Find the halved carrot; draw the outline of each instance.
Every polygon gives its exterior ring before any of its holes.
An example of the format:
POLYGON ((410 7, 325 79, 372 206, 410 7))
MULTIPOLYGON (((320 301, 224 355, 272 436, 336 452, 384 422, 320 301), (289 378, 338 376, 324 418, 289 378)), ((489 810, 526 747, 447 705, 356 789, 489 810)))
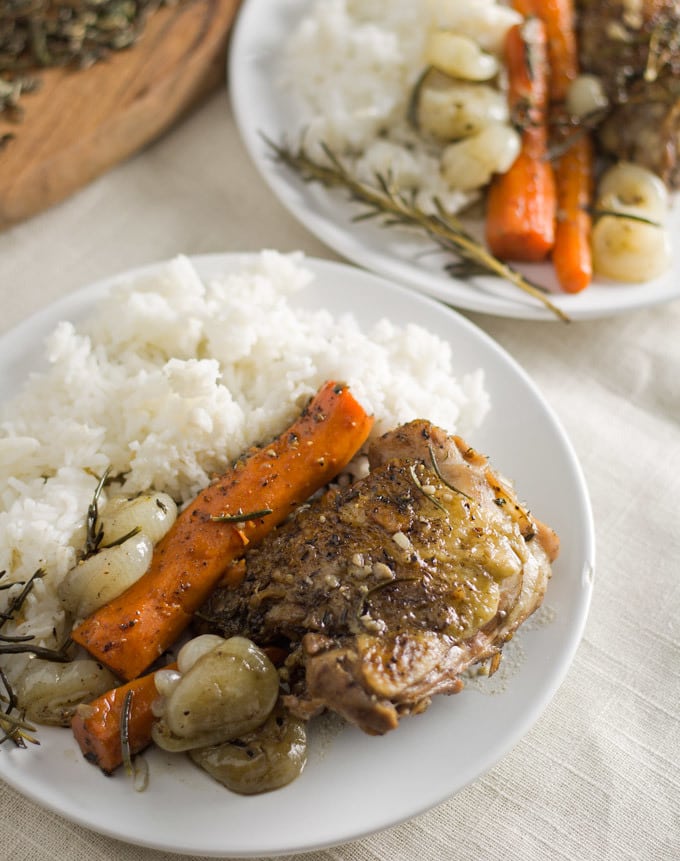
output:
POLYGON ((72 639, 124 680, 135 679, 177 640, 231 562, 243 555, 308 497, 338 474, 366 441, 373 422, 345 385, 329 382, 322 387, 299 418, 270 445, 251 450, 235 467, 206 488, 179 516, 173 527, 155 548, 149 571, 123 593, 88 617, 72 633, 72 639), (218 519, 226 516, 239 518, 238 523, 218 519))
MULTIPOLYGON (((589 211, 593 187, 593 150, 589 135, 581 130, 555 164, 557 200, 555 237, 552 259, 559 285, 565 292, 578 293, 590 284, 592 277, 592 259, 590 241, 592 221, 589 211)), ((573 0, 513 0, 513 7, 526 16, 535 15, 543 21, 548 39, 550 114, 550 118, 557 144, 564 148, 565 142, 563 129, 567 127, 564 104, 569 88, 579 71, 578 54, 573 0)))
POLYGON ((487 200, 486 223, 486 242, 494 255, 505 260, 540 261, 546 258, 554 243, 556 201, 553 169, 549 161, 547 144, 548 64, 545 28, 538 18, 529 18, 521 24, 511 27, 506 38, 505 53, 508 76, 508 99, 512 116, 521 128, 521 150, 519 156, 507 172, 496 176, 491 183, 487 200))
POLYGON ((551 100, 561 102, 565 100, 571 82, 578 76, 578 59, 574 18, 573 0, 513 0, 513 7, 526 17, 536 16, 542 20, 546 30, 549 60, 549 88, 551 100))
POLYGON ((593 160, 592 145, 590 137, 586 135, 571 143, 570 147, 560 158, 556 167, 557 205, 555 241, 551 256, 559 286, 567 293, 577 293, 586 288, 592 280, 592 256, 590 239, 592 220, 589 209, 592 200, 593 178, 593 160))
MULTIPOLYGON (((106 774, 110 774, 123 763, 121 728, 126 698, 131 691, 131 698, 127 731, 131 756, 140 752, 151 743, 151 730, 154 719, 152 704, 159 696, 154 681, 154 672, 111 690, 98 697, 74 715, 71 724, 72 730, 85 758, 103 770, 106 774)), ((168 669, 177 667, 175 663, 168 665, 168 669)))

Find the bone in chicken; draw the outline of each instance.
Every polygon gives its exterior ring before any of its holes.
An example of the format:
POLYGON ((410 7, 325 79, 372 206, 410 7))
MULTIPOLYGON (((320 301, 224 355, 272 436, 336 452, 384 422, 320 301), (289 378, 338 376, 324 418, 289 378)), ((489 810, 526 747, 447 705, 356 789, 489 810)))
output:
POLYGON ((541 604, 558 550, 558 537, 523 508, 511 487, 491 470, 485 457, 426 421, 415 421, 388 433, 371 445, 369 474, 345 490, 333 490, 303 509, 246 558, 244 578, 240 585, 219 587, 200 613, 211 629, 228 636, 242 633, 262 645, 285 643, 290 652, 286 665, 289 677, 288 709, 305 718, 331 709, 370 734, 381 734, 396 727, 401 716, 424 711, 436 693, 455 694, 463 688, 461 674, 474 663, 497 659, 520 624, 541 604))

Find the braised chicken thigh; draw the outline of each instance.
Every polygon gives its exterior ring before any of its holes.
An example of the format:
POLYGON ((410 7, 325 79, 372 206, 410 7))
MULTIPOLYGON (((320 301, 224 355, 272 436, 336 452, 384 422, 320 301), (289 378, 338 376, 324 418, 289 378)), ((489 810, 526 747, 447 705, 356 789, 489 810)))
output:
POLYGON ((519 502, 510 486, 491 471, 485 457, 426 421, 414 421, 384 435, 371 446, 369 475, 345 489, 333 490, 304 508, 247 556, 241 584, 220 586, 200 613, 202 624, 225 635, 243 634, 263 646, 284 644, 289 651, 284 673, 290 687, 284 702, 293 713, 308 718, 326 709, 335 711, 368 733, 381 734, 396 727, 402 715, 424 711, 434 694, 459 692, 463 686, 460 676, 468 666, 497 657, 518 626, 541 604, 559 546, 555 533, 535 520, 519 502))

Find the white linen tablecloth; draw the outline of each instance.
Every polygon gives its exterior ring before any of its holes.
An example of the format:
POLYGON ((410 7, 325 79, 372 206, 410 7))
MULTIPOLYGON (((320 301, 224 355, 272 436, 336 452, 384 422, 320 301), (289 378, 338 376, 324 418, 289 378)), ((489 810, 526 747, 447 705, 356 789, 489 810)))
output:
MULTIPOLYGON (((534 728, 495 768, 450 800, 411 821, 342 847, 305 855, 311 861, 400 861, 447 859, 459 861, 567 859, 582 861, 677 861, 680 857, 680 362, 680 302, 620 317, 565 325, 468 315, 519 360, 559 415, 581 460, 592 497, 598 540, 594 601, 584 637, 566 681, 534 728)), ((333 258, 332 253, 292 219, 269 193, 240 142, 225 93, 221 91, 161 140, 54 209, 0 234, 0 332, 66 292, 135 266, 176 255, 271 248, 333 258)), ((120 843, 70 823, 42 809, 0 782, 0 859, 15 861, 104 861, 159 861, 166 854, 120 843)))

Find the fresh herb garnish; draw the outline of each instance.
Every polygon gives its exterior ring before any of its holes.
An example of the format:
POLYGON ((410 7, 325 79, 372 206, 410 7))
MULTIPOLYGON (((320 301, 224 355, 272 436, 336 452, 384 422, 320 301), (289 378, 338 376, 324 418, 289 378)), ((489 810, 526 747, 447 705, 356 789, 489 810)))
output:
POLYGON ((210 517, 211 521, 218 522, 237 523, 260 518, 268 515, 272 513, 273 509, 263 509, 249 512, 244 512, 240 511, 235 514, 231 514, 214 515, 210 517))
POLYGON ((318 182, 329 188, 342 188, 349 192, 351 199, 364 205, 367 209, 355 220, 379 219, 384 226, 404 226, 418 229, 444 250, 455 254, 458 259, 474 264, 476 269, 503 278, 540 302, 561 320, 568 323, 568 315, 551 302, 544 288, 531 282, 515 269, 494 257, 480 242, 471 235, 459 219, 446 211, 438 199, 434 200, 435 212, 426 212, 396 186, 389 177, 379 174, 375 176, 376 185, 369 184, 356 178, 328 146, 322 145, 327 162, 316 161, 302 145, 295 151, 285 143, 278 144, 265 137, 266 143, 272 150, 276 159, 297 173, 304 182, 318 182))
POLYGON ((86 537, 85 550, 83 558, 85 559, 95 554, 98 550, 103 538, 103 529, 102 525, 97 523, 98 519, 98 506, 101 493, 109 476, 110 470, 108 466, 104 473, 99 480, 94 492, 93 498, 88 507, 86 522, 86 537))
POLYGON ((447 514, 447 508, 433 495, 426 492, 416 473, 416 467, 414 463, 409 468, 410 475, 414 483, 421 493, 438 508, 447 514))
MULTIPOLYGON (((20 593, 10 600, 7 610, 0 614, 0 654, 16 654, 27 653, 43 660, 64 663, 72 660, 66 651, 68 643, 61 649, 53 649, 37 644, 33 635, 14 635, 2 633, 2 627, 8 622, 14 620, 15 616, 21 609, 36 580, 46 575, 44 569, 38 569, 27 582, 20 584, 1 585, 3 589, 18 585, 22 586, 20 593)), ((38 745, 38 741, 32 734, 36 729, 26 721, 23 713, 18 705, 16 696, 11 683, 0 667, 0 701, 4 703, 4 707, 0 714, 0 744, 11 739, 18 747, 26 747, 26 741, 38 745)), ((1 571, 0 578, 7 572, 1 571)))
POLYGON ((149 774, 147 762, 143 759, 133 757, 130 738, 130 723, 133 700, 133 690, 128 690, 125 695, 121 712, 120 725, 120 740, 122 761, 126 774, 133 778, 135 791, 142 791, 147 788, 149 774))
POLYGON ((472 497, 446 480, 442 473, 438 464, 432 444, 430 443, 428 447, 433 469, 440 481, 447 487, 454 492, 463 496, 469 500, 472 500, 472 497))

